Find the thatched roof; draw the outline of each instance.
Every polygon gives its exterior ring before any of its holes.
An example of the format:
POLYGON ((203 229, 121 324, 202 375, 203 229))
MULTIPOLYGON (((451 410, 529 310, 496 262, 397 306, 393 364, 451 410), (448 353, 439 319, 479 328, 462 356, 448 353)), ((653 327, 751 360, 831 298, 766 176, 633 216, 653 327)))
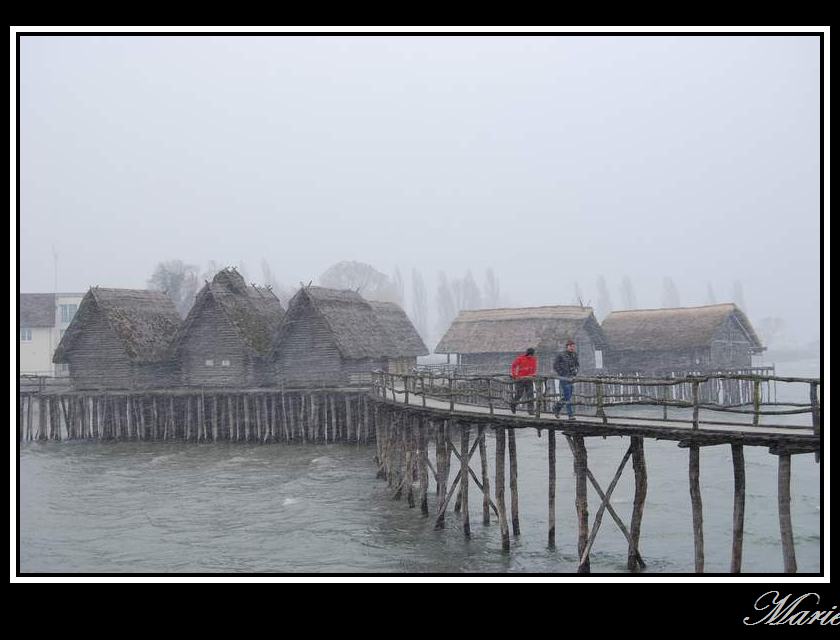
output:
POLYGON ((83 298, 77 312, 67 329, 54 354, 53 362, 59 363, 66 362, 66 356, 71 351, 92 317, 97 312, 102 314, 124 348, 127 356, 135 362, 155 362, 166 358, 168 349, 181 323, 180 317, 171 299, 161 292, 146 290, 112 289, 92 287, 83 298))
POLYGON ((177 349, 185 338, 207 304, 215 304, 237 332, 246 346, 258 354, 265 355, 269 352, 286 312, 270 288, 247 285, 241 275, 234 269, 226 269, 217 273, 211 282, 206 284, 199 293, 176 338, 173 349, 177 349))
POLYGON ((277 349, 281 348, 285 336, 304 313, 307 304, 324 320, 342 357, 349 359, 381 358, 412 355, 425 349, 412 327, 410 332, 405 325, 410 323, 401 309, 367 301, 355 291, 309 286, 298 291, 289 303, 289 309, 277 342, 277 349))
POLYGON ((611 349, 621 351, 678 350, 709 346, 716 332, 726 320, 733 316, 743 329, 755 349, 761 349, 761 343, 745 314, 735 304, 728 303, 707 306, 664 309, 632 310, 612 312, 601 324, 611 349))
POLYGON ((51 327, 55 326, 55 295, 51 293, 47 294, 19 294, 19 327, 36 328, 51 327))
POLYGON ((395 357, 428 355, 428 350, 419 334, 402 308, 398 305, 391 302, 369 301, 368 304, 373 308, 378 322, 389 338, 394 348, 394 352, 388 355, 395 357))
POLYGON ((582 330, 588 332, 596 346, 604 343, 603 335, 591 308, 578 306, 545 306, 528 308, 470 310, 460 312, 436 347, 435 353, 516 353, 531 347, 544 351, 560 349, 567 338, 573 338, 582 330))

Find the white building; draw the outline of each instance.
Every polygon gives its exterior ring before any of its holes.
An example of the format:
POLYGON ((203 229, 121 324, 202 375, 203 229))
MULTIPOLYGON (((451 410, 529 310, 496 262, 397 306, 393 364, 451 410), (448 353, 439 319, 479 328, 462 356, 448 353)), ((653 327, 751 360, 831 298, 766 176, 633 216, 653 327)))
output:
POLYGON ((52 356, 64 332, 75 314, 84 293, 28 294, 21 293, 19 297, 19 345, 20 349, 19 374, 54 376, 67 375, 66 365, 56 365, 52 363, 52 356))

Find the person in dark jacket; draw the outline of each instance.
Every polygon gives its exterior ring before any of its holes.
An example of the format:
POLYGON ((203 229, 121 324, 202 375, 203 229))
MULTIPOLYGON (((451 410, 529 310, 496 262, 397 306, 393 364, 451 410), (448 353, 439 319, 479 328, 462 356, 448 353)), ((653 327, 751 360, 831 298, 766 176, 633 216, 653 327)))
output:
POLYGON ((532 379, 536 374, 538 364, 534 348, 528 348, 524 354, 517 357, 513 362, 511 366, 511 376, 514 382, 514 392, 513 399, 510 405, 511 412, 515 414, 517 404, 524 393, 528 399, 528 413, 534 413, 532 401, 533 395, 532 387, 533 389, 532 379))
POLYGON ((560 389, 563 396, 563 399, 554 405, 554 415, 559 418, 562 409, 564 405, 566 406, 569 420, 575 420, 573 405, 571 400, 573 392, 573 378, 578 374, 579 366, 578 356, 576 352, 576 346, 573 340, 569 339, 566 343, 566 349, 558 354, 553 363, 553 368, 560 378, 560 389))

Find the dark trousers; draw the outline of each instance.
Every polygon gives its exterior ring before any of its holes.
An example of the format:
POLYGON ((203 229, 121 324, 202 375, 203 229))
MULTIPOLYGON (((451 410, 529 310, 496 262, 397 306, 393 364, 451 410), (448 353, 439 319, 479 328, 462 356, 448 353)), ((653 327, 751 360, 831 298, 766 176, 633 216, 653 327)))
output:
POLYGON ((524 394, 528 401, 527 406, 528 412, 533 412, 533 382, 529 380, 527 381, 514 381, 514 388, 513 399, 511 405, 512 411, 514 408, 524 394))
POLYGON ((556 403, 555 408, 555 413, 560 413, 564 405, 566 406, 569 417, 573 417, 574 413, 573 405, 571 400, 573 393, 573 383, 566 380, 560 380, 560 389, 564 399, 556 403))

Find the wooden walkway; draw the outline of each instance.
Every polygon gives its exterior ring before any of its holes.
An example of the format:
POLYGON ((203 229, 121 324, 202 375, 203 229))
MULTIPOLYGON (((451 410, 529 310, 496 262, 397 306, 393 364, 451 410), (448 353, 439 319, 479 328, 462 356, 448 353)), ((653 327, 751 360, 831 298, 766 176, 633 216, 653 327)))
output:
MULTIPOLYGON (((689 386, 692 401, 674 400, 668 391, 657 390, 649 402, 626 402, 618 382, 602 379, 586 379, 596 394, 576 403, 577 409, 594 410, 595 415, 576 415, 575 421, 546 411, 558 397, 551 379, 537 378, 533 380, 534 397, 523 401, 515 415, 509 407, 513 383, 498 376, 457 378, 424 373, 401 375, 376 372, 371 395, 376 433, 378 476, 387 480, 395 499, 405 498, 411 507, 415 506, 415 488, 418 483, 421 512, 429 516, 427 493, 430 471, 437 488, 436 529, 445 526, 446 511, 454 495, 465 537, 471 537, 469 486, 473 483, 481 492, 483 524, 489 526, 491 510, 499 522, 502 550, 510 551, 510 538, 520 535, 518 499, 516 432, 524 428, 548 431, 548 548, 555 547, 556 495, 556 432, 563 434, 573 455, 578 536, 578 572, 588 573, 596 536, 606 513, 612 518, 628 542, 627 569, 638 572, 646 567, 640 548, 641 529, 648 484, 644 447, 645 438, 670 441, 689 449, 688 476, 694 539, 694 572, 704 573, 703 507, 700 480, 700 447, 728 444, 732 453, 734 487, 731 573, 741 573, 746 492, 744 446, 765 447, 778 458, 778 504, 781 541, 785 572, 797 572, 790 507, 791 455, 811 452, 819 463, 822 447, 821 380, 754 376, 733 380, 738 384, 749 384, 754 390, 752 407, 715 404, 700 400, 699 386, 708 380, 700 377, 683 380, 633 380, 634 386, 689 386), (606 490, 589 469, 585 437, 629 436, 630 444, 606 490), (633 508, 628 527, 611 503, 611 496, 626 466, 631 459, 634 478, 633 508), (807 384, 809 402, 761 403, 761 385, 772 383, 807 384), (486 442, 488 432, 495 435, 495 494, 491 494, 486 442), (601 499, 591 527, 587 489, 590 484, 601 499), (769 416, 786 416, 787 422, 763 423, 769 416), (449 481, 453 454, 457 471, 451 487, 449 481), (480 470, 473 469, 470 462, 478 451, 480 470), (664 413, 662 418, 653 417, 651 407, 664 413), (428 454, 433 441, 435 465, 428 454), (535 413, 525 411, 529 401, 535 413)), ((731 380, 711 381, 722 386, 731 380)))

